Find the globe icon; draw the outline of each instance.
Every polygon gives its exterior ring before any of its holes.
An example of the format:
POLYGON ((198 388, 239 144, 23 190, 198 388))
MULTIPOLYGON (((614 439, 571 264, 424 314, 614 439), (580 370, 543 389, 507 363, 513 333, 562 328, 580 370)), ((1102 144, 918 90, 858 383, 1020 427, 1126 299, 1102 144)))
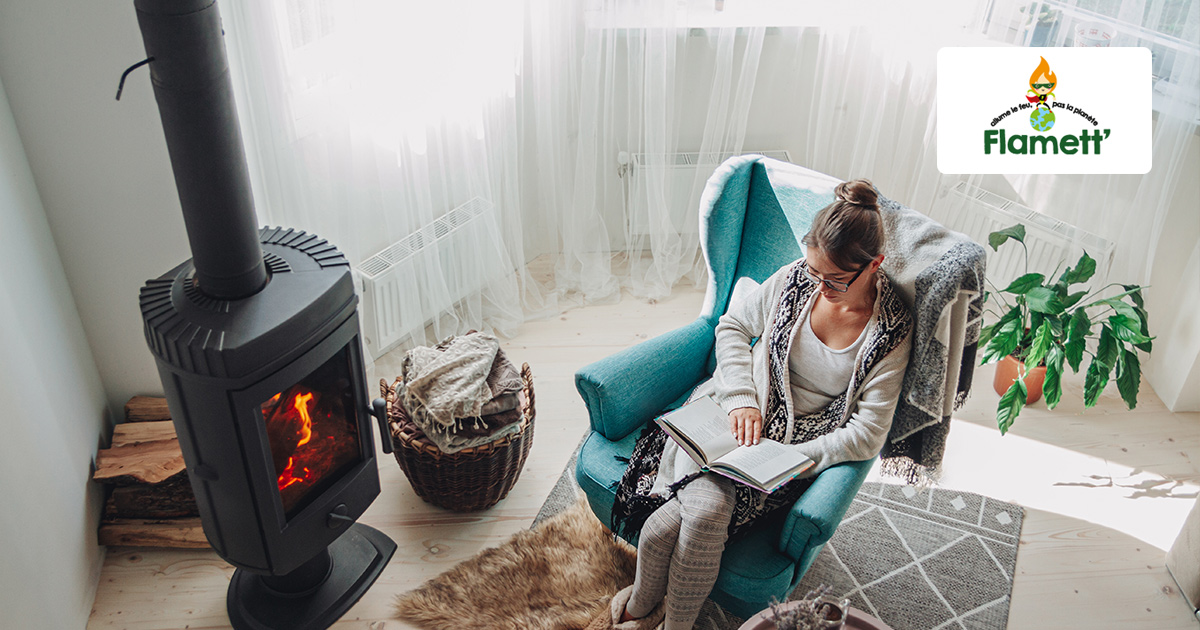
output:
POLYGON ((1055 116, 1053 112, 1047 109, 1037 108, 1030 114, 1030 123, 1033 129, 1044 132, 1049 130, 1055 125, 1055 116))

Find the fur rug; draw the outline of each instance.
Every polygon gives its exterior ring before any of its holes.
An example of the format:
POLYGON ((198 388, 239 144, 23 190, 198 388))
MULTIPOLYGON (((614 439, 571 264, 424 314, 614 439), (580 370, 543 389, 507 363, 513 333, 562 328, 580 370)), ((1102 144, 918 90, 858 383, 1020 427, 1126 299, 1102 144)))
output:
POLYGON ((519 532, 500 547, 487 549, 409 592, 398 596, 396 605, 398 618, 430 630, 565 630, 582 628, 600 611, 604 609, 617 591, 633 582, 636 568, 636 550, 622 540, 614 540, 588 507, 585 496, 580 493, 580 499, 571 507, 530 530, 519 532))

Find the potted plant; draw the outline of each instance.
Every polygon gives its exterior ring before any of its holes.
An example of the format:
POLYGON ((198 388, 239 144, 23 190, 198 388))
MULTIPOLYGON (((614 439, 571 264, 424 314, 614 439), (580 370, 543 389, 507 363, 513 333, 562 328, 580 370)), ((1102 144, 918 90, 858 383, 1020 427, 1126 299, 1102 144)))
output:
POLYGON ((850 611, 849 601, 845 599, 840 600, 830 597, 831 587, 822 585, 811 590, 801 599, 782 603, 773 599, 768 609, 753 616, 738 630, 839 630, 843 628, 850 611))
POLYGON ((983 348, 982 365, 1011 357, 1019 362, 1015 380, 1005 385, 997 410, 997 421, 1001 434, 1005 434, 1030 397, 1027 381, 1032 367, 1045 367, 1045 376, 1041 388, 1049 408, 1053 409, 1061 399, 1064 363, 1078 374, 1086 355, 1090 355, 1084 386, 1085 407, 1094 407, 1102 391, 1114 374, 1121 396, 1130 409, 1136 407, 1140 381, 1140 362, 1136 351, 1151 352, 1152 344, 1141 286, 1110 284, 1095 291, 1071 291, 1071 287, 1089 281, 1096 271, 1096 261, 1085 252, 1073 267, 1069 267, 1056 279, 1028 271, 1028 249, 1024 246, 1025 226, 1019 224, 989 234, 989 244, 995 250, 1010 239, 1020 243, 1025 252, 1025 273, 1003 289, 985 292, 985 304, 994 296, 999 300, 1002 313, 993 310, 1000 320, 983 328, 979 342, 983 348), (1118 285, 1124 290, 1110 297, 1100 297, 1100 293, 1118 285))

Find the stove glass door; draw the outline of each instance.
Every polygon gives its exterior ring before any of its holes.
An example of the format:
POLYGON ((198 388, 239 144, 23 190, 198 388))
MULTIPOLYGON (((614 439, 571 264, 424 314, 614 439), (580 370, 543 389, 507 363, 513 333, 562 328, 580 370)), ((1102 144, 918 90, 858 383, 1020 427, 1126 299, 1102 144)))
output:
POLYGON ((261 404, 259 410, 265 425, 278 486, 286 518, 290 519, 336 482, 343 473, 361 461, 357 412, 354 402, 354 387, 350 372, 349 348, 345 347, 307 377, 261 404))

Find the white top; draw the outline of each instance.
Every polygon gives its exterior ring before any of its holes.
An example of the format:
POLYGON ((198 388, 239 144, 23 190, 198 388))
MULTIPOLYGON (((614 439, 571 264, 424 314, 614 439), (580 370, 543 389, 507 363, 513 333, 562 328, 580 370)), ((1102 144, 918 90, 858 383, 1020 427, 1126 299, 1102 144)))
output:
POLYGON ((831 349, 816 336, 811 325, 811 309, 801 324, 799 333, 789 355, 790 386, 795 415, 800 416, 819 412, 848 389, 858 351, 866 338, 866 325, 856 340, 848 347, 838 350, 831 349))

